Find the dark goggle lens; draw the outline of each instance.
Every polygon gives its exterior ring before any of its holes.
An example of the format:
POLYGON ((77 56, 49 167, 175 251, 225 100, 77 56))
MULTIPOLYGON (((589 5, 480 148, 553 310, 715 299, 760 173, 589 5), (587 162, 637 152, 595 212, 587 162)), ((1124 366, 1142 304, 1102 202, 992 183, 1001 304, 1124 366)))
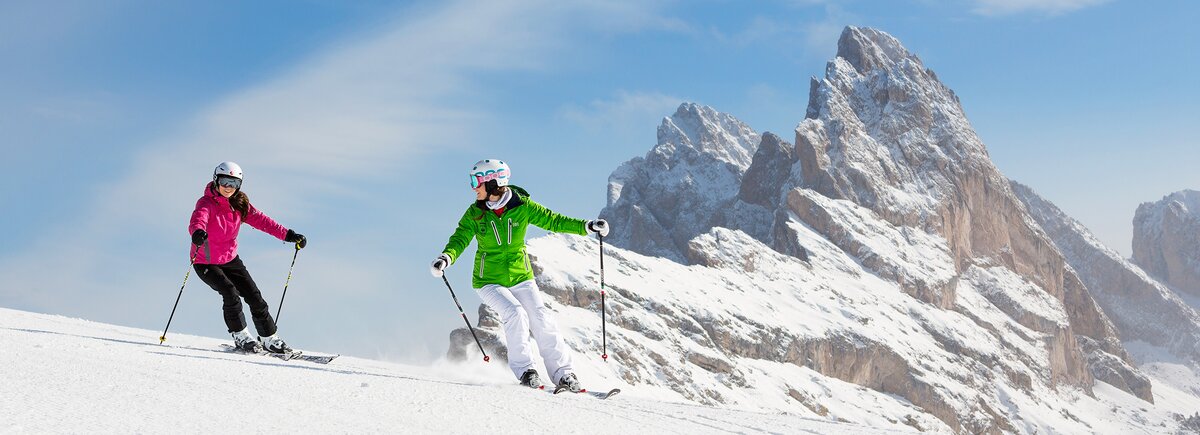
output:
POLYGON ((235 188, 236 189, 241 187, 242 180, 237 178, 225 176, 217 176, 217 184, 220 186, 235 188))

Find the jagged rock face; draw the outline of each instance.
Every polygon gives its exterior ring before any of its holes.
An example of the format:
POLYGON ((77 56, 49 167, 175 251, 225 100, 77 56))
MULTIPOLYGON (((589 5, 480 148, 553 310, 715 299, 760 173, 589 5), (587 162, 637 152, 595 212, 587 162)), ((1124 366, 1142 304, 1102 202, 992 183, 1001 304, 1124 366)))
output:
POLYGON ((1104 349, 1105 345, 1086 337, 1080 337, 1079 342, 1088 356, 1088 369, 1097 379, 1128 392, 1145 401, 1154 403, 1152 384, 1149 378, 1132 366, 1130 362, 1117 355, 1108 352, 1104 349))
POLYGON ((769 208, 778 206, 781 193, 790 186, 799 185, 795 181, 792 172, 796 159, 793 146, 772 133, 763 133, 761 142, 743 179, 738 192, 738 199, 747 203, 769 208))
MULTIPOLYGON (((1123 341, 1141 341, 1163 348, 1180 357, 1194 361, 1200 361, 1200 315, 1170 290, 1149 276, 1143 269, 1121 257, 1118 253, 1105 246, 1085 227, 1026 186, 1012 181, 1013 189, 1026 205, 1031 215, 1050 237, 1083 282, 1090 294, 1115 325, 1123 341)), ((1099 343, 1098 347, 1128 363, 1132 361, 1123 349, 1111 343, 1099 343)), ((1153 213, 1145 213, 1150 207, 1143 205, 1143 217, 1153 213)))
POLYGON ((475 335, 479 340, 479 345, 476 344, 470 330, 464 327, 453 330, 450 335, 450 343, 446 358, 451 361, 463 361, 476 358, 479 354, 478 347, 482 346, 490 357, 500 363, 507 363, 507 348, 503 340, 503 329, 498 314, 482 303, 477 312, 478 324, 475 329, 475 335))
MULTIPOLYGON (((1064 339, 1074 334, 1084 334, 1102 342, 1116 342, 1114 330, 1066 265, 1061 254, 1029 218, 1023 204, 1017 199, 1003 175, 992 164, 983 145, 967 121, 957 97, 920 60, 889 35, 870 29, 847 28, 839 41, 839 56, 828 64, 825 79, 813 82, 807 114, 796 130, 796 151, 805 185, 828 197, 848 199, 866 207, 899 227, 915 227, 945 237, 959 273, 979 262, 996 262, 1029 279, 1065 305, 1073 331, 1064 331, 1064 339)), ((918 283, 905 289, 919 298, 943 307, 953 306, 953 295, 945 281, 918 283)), ((1084 367, 1084 357, 1074 344, 1064 346, 1063 381, 1075 385, 1090 385, 1091 377, 1076 367, 1084 367)))
POLYGON ((838 57, 828 64, 825 79, 813 82, 807 116, 796 128, 796 145, 806 184, 826 196, 851 200, 873 210, 897 225, 918 227, 946 238, 961 270, 976 257, 998 258, 1015 271, 1035 278, 1049 292, 1062 298, 1063 263, 1052 247, 1026 221, 1022 207, 1010 191, 1006 180, 990 161, 985 148, 969 124, 956 95, 897 40, 880 31, 848 27, 840 39, 838 57))
POLYGON ((1163 281, 1173 289, 1192 296, 1200 296, 1200 191, 1185 190, 1168 195, 1158 202, 1141 204, 1136 211, 1134 220, 1133 261, 1151 275, 1163 281))
POLYGON ((760 135, 734 117, 697 104, 685 103, 670 117, 664 119, 658 130, 658 144, 643 158, 635 158, 621 165, 609 178, 608 203, 601 216, 623 231, 613 233, 608 239, 613 245, 645 254, 686 262, 685 251, 689 240, 713 227, 724 224, 726 211, 731 208, 746 170, 750 167, 752 156, 760 141, 760 135))

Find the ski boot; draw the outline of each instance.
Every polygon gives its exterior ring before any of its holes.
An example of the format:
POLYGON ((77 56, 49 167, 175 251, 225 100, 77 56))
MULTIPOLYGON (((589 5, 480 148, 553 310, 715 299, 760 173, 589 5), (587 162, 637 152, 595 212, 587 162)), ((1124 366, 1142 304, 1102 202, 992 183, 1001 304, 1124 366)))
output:
POLYGON ((260 343, 254 339, 248 331, 248 329, 243 329, 243 330, 232 333, 235 348, 236 348, 245 352, 256 353, 262 350, 260 343))
POLYGON ((561 378, 558 383, 555 392, 569 391, 573 393, 579 393, 582 389, 581 385, 574 373, 569 373, 561 378))
POLYGON ((279 338, 277 334, 266 337, 259 337, 262 343, 262 348, 269 352, 280 354, 292 354, 296 352, 286 344, 283 339, 279 338))
POLYGON ((529 369, 521 375, 520 380, 520 384, 528 387, 538 389, 542 387, 538 373, 535 369, 529 369))

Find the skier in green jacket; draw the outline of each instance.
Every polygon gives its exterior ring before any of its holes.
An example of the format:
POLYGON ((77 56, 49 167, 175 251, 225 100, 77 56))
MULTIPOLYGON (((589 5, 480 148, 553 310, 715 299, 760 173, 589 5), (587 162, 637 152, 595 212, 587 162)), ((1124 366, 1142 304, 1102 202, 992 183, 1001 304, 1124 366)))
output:
POLYGON ((477 199, 465 212, 442 252, 431 264, 431 273, 439 278, 447 266, 456 262, 474 237, 478 244, 472 276, 473 285, 483 302, 500 315, 505 332, 509 366, 522 385, 539 389, 542 385, 533 362, 530 333, 536 341, 550 378, 559 387, 576 393, 582 388, 572 369, 570 352, 543 302, 540 292, 535 282, 524 239, 528 225, 532 224, 549 231, 585 235, 590 232, 605 236, 610 232, 607 222, 602 219, 588 221, 567 217, 553 212, 532 200, 524 189, 510 184, 511 170, 502 160, 488 159, 476 163, 470 172, 470 182, 477 199))

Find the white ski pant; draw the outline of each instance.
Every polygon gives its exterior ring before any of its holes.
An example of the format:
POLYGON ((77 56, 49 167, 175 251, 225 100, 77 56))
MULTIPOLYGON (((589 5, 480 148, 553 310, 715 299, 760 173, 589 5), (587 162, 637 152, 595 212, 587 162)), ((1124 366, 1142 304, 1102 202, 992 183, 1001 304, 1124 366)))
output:
POLYGON ((564 376, 572 372, 570 352, 558 330, 556 323, 551 319, 549 310, 545 307, 541 294, 534 280, 527 280, 510 287, 505 287, 493 284, 486 285, 478 290, 479 295, 484 303, 499 314, 502 320, 508 353, 507 354, 510 368, 518 378, 527 370, 534 367, 533 356, 530 341, 530 332, 536 341, 551 381, 557 383, 564 376))

